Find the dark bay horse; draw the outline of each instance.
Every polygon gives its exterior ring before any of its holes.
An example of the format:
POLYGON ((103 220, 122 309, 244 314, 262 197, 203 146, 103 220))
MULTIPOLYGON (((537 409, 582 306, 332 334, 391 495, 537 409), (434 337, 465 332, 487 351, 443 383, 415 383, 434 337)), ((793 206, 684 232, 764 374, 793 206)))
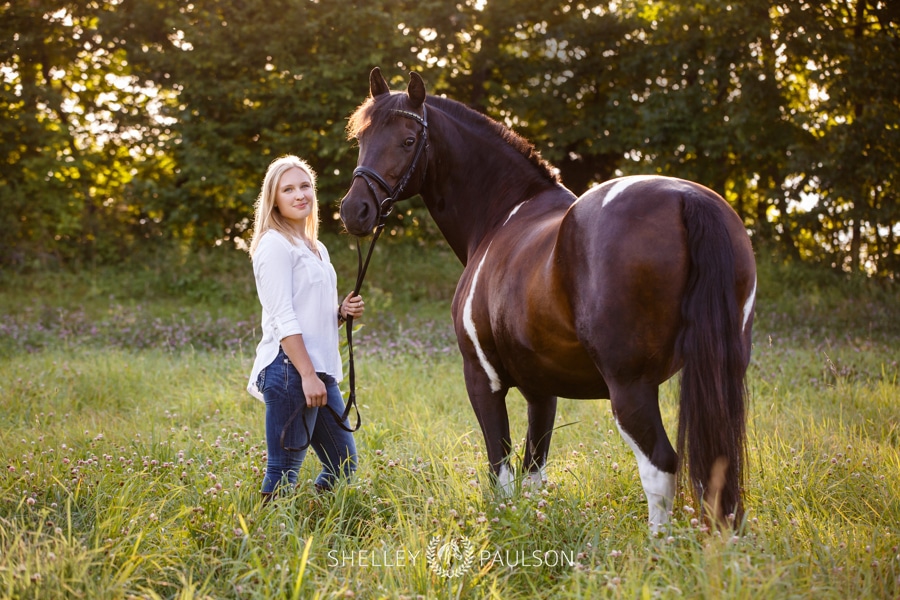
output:
POLYGON ((660 176, 626 176, 595 187, 578 198, 565 187, 531 144, 502 125, 452 100, 427 95, 422 77, 413 72, 406 92, 392 92, 377 67, 370 75, 370 96, 350 118, 348 133, 359 142, 358 168, 339 210, 347 231, 358 236, 367 236, 394 202, 420 193, 440 230, 465 267, 451 306, 469 398, 483 432, 492 471, 501 487, 508 488, 515 480, 510 464, 512 446, 505 398, 510 387, 517 387, 528 403, 528 424, 522 482, 541 483, 559 396, 576 399, 609 398, 620 433, 635 454, 648 503, 651 530, 664 526, 672 509, 678 472, 684 472, 695 498, 703 501, 713 519, 741 518, 746 411, 744 377, 749 362, 757 269, 744 223, 719 195, 696 183, 660 176), (663 427, 658 402, 658 386, 681 370, 677 455, 663 427))

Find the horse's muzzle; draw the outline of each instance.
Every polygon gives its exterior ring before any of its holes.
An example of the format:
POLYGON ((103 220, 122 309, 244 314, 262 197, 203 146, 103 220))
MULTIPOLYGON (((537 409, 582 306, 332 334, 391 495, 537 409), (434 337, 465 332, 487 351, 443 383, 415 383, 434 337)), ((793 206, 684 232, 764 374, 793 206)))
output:
POLYGON ((359 178, 355 178, 351 185, 349 190, 341 201, 339 212, 342 221, 348 233, 358 237, 364 237, 370 235, 376 225, 379 213, 376 203, 364 181, 359 178))

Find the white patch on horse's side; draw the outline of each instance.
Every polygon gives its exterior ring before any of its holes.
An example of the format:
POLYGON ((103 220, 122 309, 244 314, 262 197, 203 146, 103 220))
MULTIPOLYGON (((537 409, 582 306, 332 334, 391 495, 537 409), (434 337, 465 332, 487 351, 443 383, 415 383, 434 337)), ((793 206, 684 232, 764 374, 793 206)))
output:
POLYGON ((506 463, 501 465, 499 473, 497 477, 499 487, 502 494, 507 497, 511 496, 514 490, 514 477, 512 472, 506 463))
POLYGON ((528 200, 527 200, 520 203, 513 208, 510 212, 503 224, 505 226, 509 221, 518 211, 524 204, 528 202, 528 200))
POLYGON ((617 426, 621 435, 632 450, 637 459, 640 476, 648 503, 649 513, 649 524, 651 533, 656 534, 669 522, 669 513, 672 509, 675 493, 676 479, 674 474, 666 473, 652 464, 649 458, 641 450, 635 441, 621 426, 616 419, 617 426))
POLYGON ((474 274, 469 294, 466 299, 463 312, 463 322, 465 330, 475 349, 480 363, 490 381, 490 387, 492 392, 497 392, 501 390, 501 383, 498 374, 488 360, 484 351, 479 342, 472 314, 472 305, 478 279, 488 253, 490 246, 489 245, 474 274))
POLYGON ((629 187, 634 184, 654 178, 659 177, 654 175, 638 175, 636 176, 627 176, 614 181, 611 189, 606 194, 603 199, 602 206, 606 206, 629 187))
POLYGON ((755 302, 755 297, 757 289, 757 280, 755 277, 753 288, 747 300, 744 305, 743 310, 743 316, 742 331, 745 331, 748 321, 751 315, 752 310, 755 302))

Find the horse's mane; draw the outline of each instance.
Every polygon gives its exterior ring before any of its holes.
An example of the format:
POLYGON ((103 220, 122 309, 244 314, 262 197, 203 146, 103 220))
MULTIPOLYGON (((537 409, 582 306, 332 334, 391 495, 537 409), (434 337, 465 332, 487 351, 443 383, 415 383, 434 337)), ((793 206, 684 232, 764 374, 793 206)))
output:
MULTIPOLYGON (((495 137, 527 159, 545 179, 552 183, 559 183, 560 179, 558 173, 546 160, 541 157, 540 153, 531 142, 499 122, 456 101, 441 97, 428 95, 425 105, 432 106, 456 119, 461 120, 485 132, 485 137, 495 137)), ((399 108, 405 94, 401 92, 395 92, 389 96, 376 99, 369 97, 350 117, 347 128, 348 139, 355 139, 368 128, 378 128, 397 116, 392 111, 399 108)))

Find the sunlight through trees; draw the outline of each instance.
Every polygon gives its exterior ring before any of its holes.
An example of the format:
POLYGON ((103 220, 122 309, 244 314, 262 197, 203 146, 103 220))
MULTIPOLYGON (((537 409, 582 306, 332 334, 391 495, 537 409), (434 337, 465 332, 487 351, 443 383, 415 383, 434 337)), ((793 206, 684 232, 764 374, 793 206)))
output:
MULTIPOLYGON (((289 0, 100 1, 26 0, 0 2, 0 161, 0 221, 6 234, 0 242, 0 263, 18 268, 50 262, 113 261, 137 246, 163 240, 198 247, 245 238, 261 172, 274 156, 290 152, 308 157, 319 173, 325 227, 337 230, 336 205, 348 184, 357 151, 345 138, 346 116, 365 98, 369 69, 379 65, 398 89, 411 69, 421 73, 432 91, 459 100, 498 119, 532 140, 575 192, 620 174, 653 172, 696 180, 722 193, 742 216, 758 247, 835 270, 894 278, 900 273, 900 204, 897 199, 900 141, 900 6, 885 0, 751 0, 743 2, 512 0, 421 1, 289 0)), ((413 202, 391 227, 394 234, 420 237, 434 234, 419 204, 413 202)))

